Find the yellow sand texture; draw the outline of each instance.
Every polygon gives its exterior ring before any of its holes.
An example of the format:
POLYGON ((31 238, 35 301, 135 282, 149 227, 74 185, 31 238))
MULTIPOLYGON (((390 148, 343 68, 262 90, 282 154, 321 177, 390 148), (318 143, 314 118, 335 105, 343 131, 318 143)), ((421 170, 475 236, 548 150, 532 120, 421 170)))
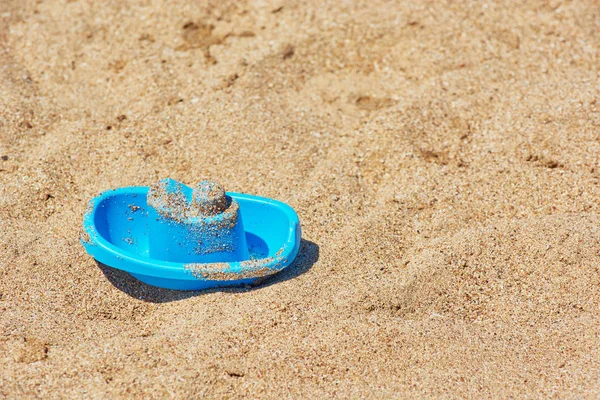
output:
POLYGON ((564 1, 272 1, 94 0, 1 0, 0 13, 0 398, 399 398, 600 398, 600 3, 596 0, 564 1), (102 190, 131 185, 149 185, 167 176, 192 185, 206 178, 220 182, 226 189, 284 200, 297 210, 303 226, 302 252, 290 269, 258 288, 202 292, 172 292, 142 285, 124 273, 97 265, 78 242, 86 202, 102 190))

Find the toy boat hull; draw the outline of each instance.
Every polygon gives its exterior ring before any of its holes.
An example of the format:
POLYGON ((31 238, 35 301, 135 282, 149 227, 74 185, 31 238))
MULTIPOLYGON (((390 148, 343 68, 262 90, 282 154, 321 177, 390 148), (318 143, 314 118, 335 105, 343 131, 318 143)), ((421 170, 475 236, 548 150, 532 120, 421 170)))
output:
POLYGON ((84 217, 81 241, 87 252, 99 262, 111 267, 125 271, 146 284, 169 289, 182 290, 199 290, 218 287, 242 286, 255 284, 287 267, 298 254, 301 236, 301 229, 297 214, 290 206, 279 201, 251 195, 235 193, 226 193, 239 203, 241 216, 251 259, 242 261, 219 263, 185 263, 149 258, 149 234, 151 221, 148 217, 149 208, 146 199, 149 187, 126 187, 107 191, 92 199, 84 217))

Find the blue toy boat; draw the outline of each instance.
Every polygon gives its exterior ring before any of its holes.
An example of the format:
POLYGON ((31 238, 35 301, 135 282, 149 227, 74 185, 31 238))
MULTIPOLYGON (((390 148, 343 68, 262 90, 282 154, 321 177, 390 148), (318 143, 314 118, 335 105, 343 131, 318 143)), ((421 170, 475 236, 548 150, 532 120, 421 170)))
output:
POLYGON ((251 195, 225 192, 215 182, 205 181, 193 189, 172 180, 167 179, 149 187, 127 187, 107 191, 92 199, 84 216, 81 241, 87 252, 101 263, 127 272, 144 283, 163 288, 182 290, 200 290, 209 288, 252 285, 280 271, 290 264, 298 254, 301 236, 301 229, 297 214, 290 206, 279 201, 251 195))

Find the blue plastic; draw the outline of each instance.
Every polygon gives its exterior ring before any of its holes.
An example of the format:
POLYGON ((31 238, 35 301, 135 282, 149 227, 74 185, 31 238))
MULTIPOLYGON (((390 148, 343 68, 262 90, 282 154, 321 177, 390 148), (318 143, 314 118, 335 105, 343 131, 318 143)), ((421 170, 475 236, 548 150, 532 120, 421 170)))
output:
POLYGON ((165 179, 151 186, 147 195, 149 227, 149 258, 188 263, 210 263, 249 260, 249 254, 242 220, 240 216, 239 203, 227 196, 221 186, 212 181, 202 181, 193 189, 171 179, 165 179))
MULTIPOLYGON (((161 217, 147 202, 149 187, 127 187, 108 191, 92 199, 84 217, 81 241, 87 252, 101 263, 127 272, 144 283, 164 288, 180 290, 200 290, 209 288, 239 286, 257 284, 265 278, 280 271, 290 264, 298 254, 301 236, 300 224, 296 212, 288 205, 279 201, 251 195, 227 192, 226 195, 239 204, 239 226, 243 229, 245 241, 234 237, 236 245, 246 242, 248 260, 228 261, 226 255, 222 254, 215 259, 200 256, 180 259, 190 247, 175 234, 161 226, 161 217), (171 247, 174 239, 184 250, 178 254, 153 251, 152 247, 171 247)), ((191 222, 187 219, 183 224, 191 222)))

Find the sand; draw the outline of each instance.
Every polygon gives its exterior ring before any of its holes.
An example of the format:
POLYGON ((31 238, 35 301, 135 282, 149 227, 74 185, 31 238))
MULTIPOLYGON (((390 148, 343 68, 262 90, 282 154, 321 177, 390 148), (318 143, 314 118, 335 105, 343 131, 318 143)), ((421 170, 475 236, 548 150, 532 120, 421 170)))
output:
POLYGON ((600 3, 596 1, 450 1, 254 2, 2 0, 0 12, 0 398, 363 398, 600 398, 600 3), (292 267, 258 287, 202 292, 172 292, 143 285, 123 273, 95 263, 79 243, 79 230, 87 202, 99 191, 129 185, 148 185, 168 176, 192 186, 204 179, 217 180, 228 190, 276 198, 296 208, 303 226, 302 251, 292 267))

